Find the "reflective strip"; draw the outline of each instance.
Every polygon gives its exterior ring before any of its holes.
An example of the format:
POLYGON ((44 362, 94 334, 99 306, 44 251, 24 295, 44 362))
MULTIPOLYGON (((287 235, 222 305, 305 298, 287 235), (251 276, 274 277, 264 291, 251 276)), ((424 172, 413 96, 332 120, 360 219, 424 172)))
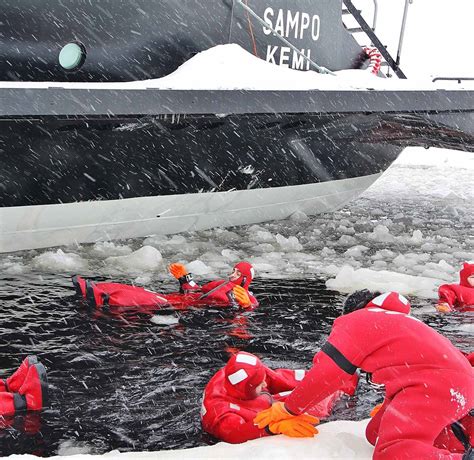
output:
POLYGON ((387 314, 390 315, 403 315, 407 316, 404 313, 395 311, 388 310, 384 312, 387 314))
POLYGON ((367 311, 374 312, 384 312, 387 311, 381 308, 368 308, 367 311))
POLYGON ((251 278, 253 279, 255 276, 255 272, 253 267, 251 267, 250 270, 251 278))
POLYGON ((370 302, 378 306, 382 306, 385 300, 391 293, 392 292, 388 292, 381 295, 380 295, 370 302))
POLYGON ((196 286, 196 282, 195 282, 191 280, 188 284, 192 287, 196 286))
POLYGON ((205 415, 206 415, 207 411, 203 402, 201 406, 201 410, 200 413, 202 419, 205 415))
POLYGON ((291 391, 286 391, 278 393, 279 396, 283 397, 287 396, 293 392, 291 391))
POLYGON ((357 366, 353 365, 339 350, 327 341, 321 349, 321 350, 335 362, 335 364, 348 374, 353 374, 357 371, 357 366))
POLYGON ((244 363, 249 364, 255 366, 257 363, 257 358, 254 356, 250 356, 245 354, 241 354, 239 353, 236 358, 236 362, 240 363, 244 363))
POLYGON ((241 369, 236 372, 228 376, 228 379, 232 385, 235 385, 241 382, 247 378, 248 376, 247 372, 243 369, 241 369))
POLYGON ((229 405, 231 409, 238 410, 240 410, 240 406, 232 403, 229 404, 229 405))
POLYGON ((408 305, 409 303, 408 299, 406 299, 403 295, 399 294, 398 296, 400 301, 405 305, 408 305))
POLYGON ((299 369, 294 371, 295 373, 295 380, 300 381, 304 379, 305 375, 305 370, 299 369))

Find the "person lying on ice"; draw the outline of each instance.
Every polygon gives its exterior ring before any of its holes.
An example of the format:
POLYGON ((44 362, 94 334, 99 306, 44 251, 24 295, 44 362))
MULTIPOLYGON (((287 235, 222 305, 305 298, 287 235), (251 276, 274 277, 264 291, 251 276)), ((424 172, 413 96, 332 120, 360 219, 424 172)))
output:
POLYGON ((0 379, 0 416, 13 415, 26 410, 33 411, 37 411, 41 410, 46 406, 48 397, 48 385, 45 368, 38 360, 36 356, 27 356, 23 361, 18 369, 9 377, 4 380, 0 379))
POLYGON ((410 305, 407 299, 395 292, 381 294, 363 290, 350 295, 345 302, 343 315, 335 320, 328 340, 314 358, 312 368, 284 403, 280 402, 274 403, 271 408, 258 414, 255 421, 259 428, 272 427, 285 420, 290 420, 325 398, 350 380, 358 368, 370 374, 374 383, 383 384, 385 388, 385 401, 380 410, 367 426, 366 433, 367 440, 375 446, 373 459, 453 459, 470 458, 454 451, 464 451, 464 447, 455 437, 452 431, 446 436, 441 435, 446 428, 457 422, 472 433, 469 423, 469 412, 474 406, 474 372, 468 360, 450 341, 417 319, 409 316, 410 305))
POLYGON ((357 383, 357 376, 352 376, 342 389, 336 388, 335 391, 308 411, 312 415, 303 415, 294 418, 290 421, 265 429, 260 429, 252 422, 258 412, 271 406, 273 401, 284 401, 287 396, 304 377, 306 371, 283 369, 273 370, 265 366, 257 356, 244 352, 238 352, 232 356, 226 365, 213 376, 205 388, 201 410, 201 421, 204 430, 220 440, 230 443, 239 443, 269 435, 283 433, 295 437, 304 437, 315 433, 314 424, 318 423, 317 417, 328 417, 334 403, 343 393, 354 394, 357 383))
POLYGON ((192 274, 188 273, 184 265, 176 263, 169 265, 169 271, 180 282, 180 293, 159 294, 140 287, 117 283, 95 283, 84 279, 77 275, 72 277, 72 281, 77 293, 88 300, 91 305, 98 307, 105 305, 114 306, 130 306, 153 307, 171 305, 180 308, 211 305, 218 307, 238 306, 244 309, 251 310, 258 306, 258 301, 248 290, 254 276, 254 270, 251 264, 247 262, 238 262, 227 280, 216 280, 200 286, 193 280, 192 274))
POLYGON ((474 311, 474 263, 464 263, 463 267, 460 272, 460 284, 445 284, 440 286, 438 290, 439 301, 438 301, 437 310, 441 312, 462 311, 474 311))

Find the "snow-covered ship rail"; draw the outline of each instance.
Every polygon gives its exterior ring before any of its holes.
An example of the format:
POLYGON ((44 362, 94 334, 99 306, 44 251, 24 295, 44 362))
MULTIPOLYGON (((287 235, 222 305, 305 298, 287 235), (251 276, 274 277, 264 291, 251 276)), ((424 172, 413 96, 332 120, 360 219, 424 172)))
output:
MULTIPOLYGON (((0 252, 69 244, 234 225, 285 218, 297 211, 313 214, 334 209, 354 198, 371 185, 408 145, 437 146, 474 152, 474 90, 411 87, 406 80, 389 81, 364 74, 363 79, 337 71, 361 67, 363 50, 344 26, 341 17, 341 0, 250 0, 246 3, 256 18, 236 0, 182 1, 137 0, 133 2, 58 0, 46 0, 40 5, 30 0, 0 0, 2 19, 0 82, 0 252), (319 66, 336 71, 336 76, 294 71, 312 69, 316 55, 319 66)), ((400 74, 394 60, 383 50, 387 62, 400 74)))

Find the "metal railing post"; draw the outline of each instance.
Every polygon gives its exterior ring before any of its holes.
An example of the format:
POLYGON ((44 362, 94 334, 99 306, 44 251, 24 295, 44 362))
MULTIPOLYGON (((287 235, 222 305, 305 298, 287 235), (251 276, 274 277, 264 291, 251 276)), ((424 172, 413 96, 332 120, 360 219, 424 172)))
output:
POLYGON ((397 53, 396 63, 397 67, 399 66, 400 62, 402 49, 405 30, 406 23, 407 19, 408 9, 409 5, 413 3, 413 0, 405 0, 405 4, 403 16, 401 29, 400 33, 399 42, 397 53))

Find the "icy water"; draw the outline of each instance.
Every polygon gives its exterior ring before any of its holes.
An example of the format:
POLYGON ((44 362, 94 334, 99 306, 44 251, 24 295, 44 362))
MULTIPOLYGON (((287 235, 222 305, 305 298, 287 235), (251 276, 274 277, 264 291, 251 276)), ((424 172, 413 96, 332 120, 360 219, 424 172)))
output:
MULTIPOLYGON (((91 453, 103 453, 117 448, 126 451, 152 450, 200 446, 213 441, 201 432, 199 421, 200 400, 204 386, 216 370, 224 364, 232 350, 239 349, 257 353, 271 367, 307 368, 315 352, 324 341, 333 320, 338 314, 342 295, 326 289, 321 279, 256 281, 254 291, 262 304, 255 312, 240 314, 234 310, 163 311, 153 316, 149 314, 122 311, 118 314, 90 312, 82 301, 74 297, 68 278, 55 276, 31 276, 18 280, 2 277, 2 291, 9 287, 10 295, 4 295, 1 307, 2 369, 13 370, 26 354, 37 354, 46 366, 51 386, 51 406, 34 421, 17 417, 14 425, 0 432, 0 455, 31 453, 44 456, 72 452, 76 449, 91 453)), ((357 397, 347 398, 339 403, 331 418, 356 420, 366 418, 371 408, 382 396, 362 382, 357 397)), ((432 311, 421 315, 425 321, 445 333, 462 348, 468 348, 469 335, 458 323, 468 324, 466 317, 440 317, 432 311)), ((157 282, 161 290, 172 288, 157 282)))
MULTIPOLYGON (((199 417, 200 401, 205 384, 237 348, 258 354, 269 367, 309 368, 312 357, 326 338, 346 292, 374 282, 381 289, 404 289, 414 306, 414 314, 451 339, 462 350, 473 350, 474 314, 438 315, 433 308, 437 284, 456 281, 461 262, 474 259, 473 208, 474 189, 472 166, 460 168, 444 163, 436 166, 395 166, 357 201, 333 214, 308 218, 300 215, 286 221, 230 229, 112 243, 39 250, 0 256, 0 378, 10 374, 27 354, 37 354, 47 368, 51 387, 51 405, 45 412, 5 420, 0 435, 0 455, 31 453, 44 456, 78 453, 101 453, 114 449, 133 451, 194 447, 214 441, 200 430, 199 417), (74 295, 69 276, 77 272, 97 280, 130 281, 161 292, 173 291, 177 285, 166 273, 166 264, 175 261, 188 262, 201 281, 225 276, 239 259, 251 260, 258 274, 252 289, 262 305, 252 313, 240 314, 234 310, 206 310, 102 313, 92 312, 74 295), (327 289, 326 280, 336 277, 339 292, 327 289)), ((370 409, 382 396, 362 382, 356 397, 344 399, 336 407, 330 419, 365 419, 370 409)))

